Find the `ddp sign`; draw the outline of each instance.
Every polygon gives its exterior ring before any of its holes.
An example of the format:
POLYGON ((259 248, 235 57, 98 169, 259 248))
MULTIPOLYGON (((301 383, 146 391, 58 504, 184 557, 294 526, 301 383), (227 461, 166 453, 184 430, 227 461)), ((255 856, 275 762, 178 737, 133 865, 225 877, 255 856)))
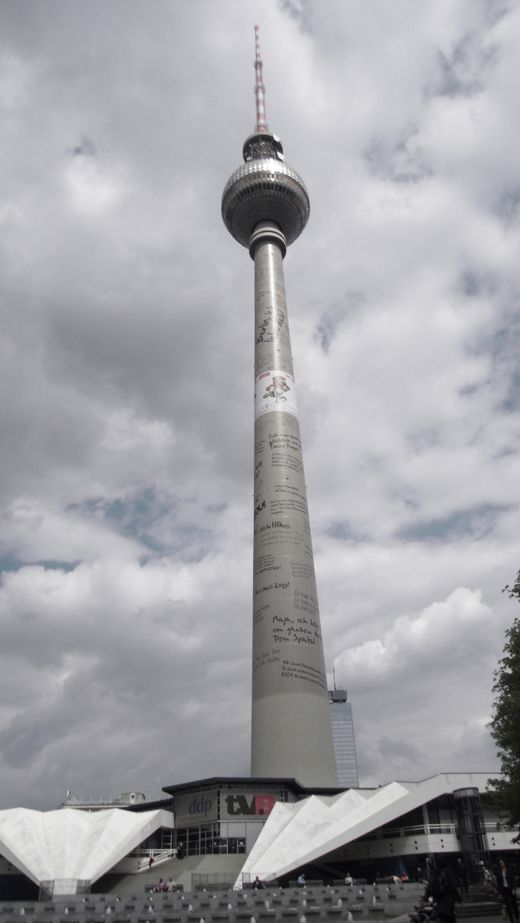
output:
POLYGON ((218 795, 216 791, 204 791, 182 796, 175 798, 175 823, 176 827, 187 826, 215 821, 218 819, 218 795))

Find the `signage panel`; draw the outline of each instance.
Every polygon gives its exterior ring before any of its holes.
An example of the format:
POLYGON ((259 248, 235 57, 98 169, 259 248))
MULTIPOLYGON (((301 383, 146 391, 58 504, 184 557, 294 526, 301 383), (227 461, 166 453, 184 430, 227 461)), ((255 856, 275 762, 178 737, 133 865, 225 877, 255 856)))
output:
POLYGON ((218 795, 217 791, 200 791, 180 796, 175 798, 175 827, 188 826, 216 821, 218 818, 218 795))
POLYGON ((261 819, 267 817, 273 808, 277 800, 275 795, 271 794, 238 791, 236 792, 221 792, 221 820, 238 818, 245 819, 261 819))

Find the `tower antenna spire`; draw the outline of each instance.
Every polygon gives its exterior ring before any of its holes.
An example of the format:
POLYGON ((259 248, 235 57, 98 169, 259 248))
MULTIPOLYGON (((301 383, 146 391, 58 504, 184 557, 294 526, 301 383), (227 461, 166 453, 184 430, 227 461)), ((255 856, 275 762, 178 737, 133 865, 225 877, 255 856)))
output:
POLYGON ((268 132, 268 127, 265 114, 265 88, 263 82, 263 62, 261 57, 259 35, 259 26, 255 24, 255 61, 254 65, 256 78, 255 83, 256 109, 256 132, 268 132))

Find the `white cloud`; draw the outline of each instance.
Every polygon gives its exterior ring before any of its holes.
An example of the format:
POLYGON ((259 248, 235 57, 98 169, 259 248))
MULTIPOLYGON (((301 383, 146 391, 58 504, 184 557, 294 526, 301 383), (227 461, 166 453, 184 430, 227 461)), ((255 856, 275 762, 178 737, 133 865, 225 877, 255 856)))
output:
POLYGON ((77 155, 68 164, 65 175, 66 185, 71 197, 73 205, 81 212, 92 215, 104 216, 108 208, 113 207, 121 198, 124 194, 124 185, 121 179, 104 171, 95 158, 77 155))
POLYGON ((494 631, 492 611, 481 601, 482 593, 459 587, 444 602, 434 602, 415 617, 403 616, 397 618, 391 628, 385 632, 382 639, 368 640, 344 653, 337 661, 341 671, 350 677, 350 681, 357 690, 392 685, 417 672, 425 679, 424 670, 434 669, 436 682, 445 672, 451 672, 460 663, 460 651, 463 646, 467 657, 479 656, 483 640, 492 638, 494 631))

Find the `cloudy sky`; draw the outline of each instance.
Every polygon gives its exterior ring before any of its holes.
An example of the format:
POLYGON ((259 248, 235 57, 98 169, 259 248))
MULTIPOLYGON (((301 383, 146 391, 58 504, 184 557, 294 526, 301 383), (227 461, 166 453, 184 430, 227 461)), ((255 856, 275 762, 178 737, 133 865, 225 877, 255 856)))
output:
POLYGON ((512 0, 85 0, 3 0, 0 4, 0 211, 1 361, 0 806, 56 807, 66 793, 110 796, 134 789, 158 798, 164 785, 216 774, 248 774, 249 765, 250 657, 252 561, 253 264, 220 221, 220 197, 227 178, 241 162, 242 141, 254 128, 254 22, 261 26, 268 122, 309 187, 312 219, 284 260, 326 659, 353 703, 361 783, 418 778, 443 770, 495 770, 497 763, 488 730, 492 676, 516 607, 500 590, 518 571, 520 210, 520 7, 512 0))

